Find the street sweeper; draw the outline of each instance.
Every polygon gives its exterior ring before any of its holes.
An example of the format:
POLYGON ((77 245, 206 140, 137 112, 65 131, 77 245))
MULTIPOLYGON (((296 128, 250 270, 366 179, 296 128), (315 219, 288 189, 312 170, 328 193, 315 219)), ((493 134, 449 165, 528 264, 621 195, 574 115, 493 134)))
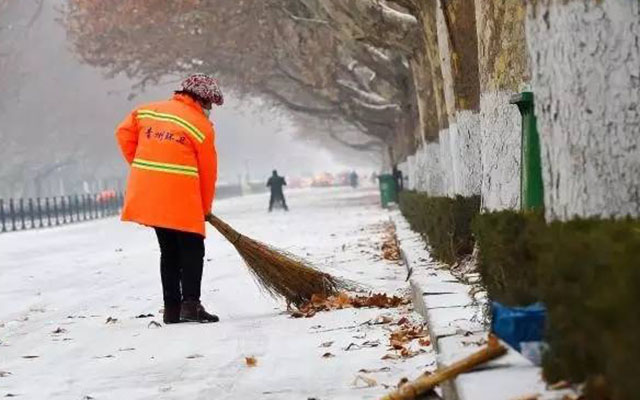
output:
POLYGON ((215 146, 215 132, 209 116, 212 105, 222 106, 223 96, 217 81, 212 77, 202 74, 195 74, 184 80, 171 99, 142 105, 134 109, 116 128, 116 138, 122 153, 131 168, 121 217, 123 221, 130 221, 154 228, 160 247, 160 272, 163 291, 164 309, 163 319, 166 324, 182 322, 218 322, 218 317, 207 312, 200 301, 204 256, 205 218, 211 211, 217 176, 217 156, 215 146))

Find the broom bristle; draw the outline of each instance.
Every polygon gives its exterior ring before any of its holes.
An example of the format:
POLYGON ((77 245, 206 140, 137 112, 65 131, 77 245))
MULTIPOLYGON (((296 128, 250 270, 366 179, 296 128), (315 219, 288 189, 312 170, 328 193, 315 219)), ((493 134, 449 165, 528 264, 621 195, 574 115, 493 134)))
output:
POLYGON ((270 246, 240 234, 223 221, 210 214, 207 220, 232 243, 249 268, 259 284, 266 292, 275 297, 283 297, 290 303, 299 306, 309 301, 314 294, 326 296, 335 294, 349 286, 347 282, 315 269, 306 261, 284 251, 276 249, 270 246))

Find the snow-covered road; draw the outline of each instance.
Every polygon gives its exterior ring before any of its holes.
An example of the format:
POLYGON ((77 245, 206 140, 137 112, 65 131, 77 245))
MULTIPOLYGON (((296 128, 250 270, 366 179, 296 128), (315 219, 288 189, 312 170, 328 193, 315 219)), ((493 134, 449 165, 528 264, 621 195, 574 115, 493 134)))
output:
MULTIPOLYGON (((406 309, 348 309, 318 314, 313 318, 294 319, 283 313, 284 305, 263 295, 231 245, 211 229, 206 242, 206 262, 203 283, 203 303, 222 318, 218 325, 183 324, 157 327, 151 321, 161 322, 161 293, 158 263, 159 252, 153 230, 111 219, 51 229, 0 235, 0 396, 15 395, 20 399, 344 399, 377 398, 403 377, 413 378, 435 365, 432 350, 407 360, 381 360, 388 351, 388 326, 366 324, 383 313, 396 318, 407 313, 406 309), (377 385, 368 388, 361 379, 354 383, 358 375, 374 379, 377 385), (256 356, 258 366, 248 367, 244 361, 246 356, 256 356), (148 318, 135 318, 142 314, 154 314, 148 318), (327 351, 336 357, 322 358, 327 351), (363 369, 379 372, 358 372, 363 369)), ((381 224, 389 219, 387 212, 379 208, 375 189, 352 190, 344 188, 289 191, 290 212, 266 213, 267 195, 256 195, 216 202, 215 212, 241 232, 307 258, 329 272, 359 282, 378 292, 403 293, 406 288, 404 267, 380 259, 381 224)))

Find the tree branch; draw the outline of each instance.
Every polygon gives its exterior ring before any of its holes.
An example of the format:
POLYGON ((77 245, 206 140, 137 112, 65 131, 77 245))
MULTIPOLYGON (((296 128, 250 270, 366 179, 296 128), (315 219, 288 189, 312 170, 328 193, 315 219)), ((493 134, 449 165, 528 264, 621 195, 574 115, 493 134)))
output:
POLYGON ((333 108, 317 108, 311 107, 304 105, 298 104, 288 99, 284 96, 276 91, 264 85, 262 87, 262 91, 271 97, 273 97, 277 102, 281 103, 288 108, 292 110, 297 112, 308 113, 314 115, 335 115, 337 111, 333 108))

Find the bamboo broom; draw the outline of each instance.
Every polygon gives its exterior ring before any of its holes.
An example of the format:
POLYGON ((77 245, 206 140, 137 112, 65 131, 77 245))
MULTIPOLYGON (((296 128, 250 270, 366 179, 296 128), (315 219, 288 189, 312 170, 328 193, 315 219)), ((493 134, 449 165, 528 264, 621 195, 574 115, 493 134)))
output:
POLYGON ((494 336, 490 335, 488 345, 480 350, 430 375, 423 376, 402 386, 397 390, 384 396, 381 400, 414 400, 433 389, 439 384, 475 367, 503 355, 507 352, 507 348, 500 343, 494 336))
POLYGON ((273 248, 268 245, 255 240, 241 234, 213 214, 209 214, 205 219, 213 226, 234 246, 259 284, 266 292, 274 297, 283 297, 290 304, 300 306, 309 301, 314 294, 326 297, 336 294, 341 290, 347 288, 347 282, 333 277, 326 273, 316 270, 305 261, 284 251, 273 248))

